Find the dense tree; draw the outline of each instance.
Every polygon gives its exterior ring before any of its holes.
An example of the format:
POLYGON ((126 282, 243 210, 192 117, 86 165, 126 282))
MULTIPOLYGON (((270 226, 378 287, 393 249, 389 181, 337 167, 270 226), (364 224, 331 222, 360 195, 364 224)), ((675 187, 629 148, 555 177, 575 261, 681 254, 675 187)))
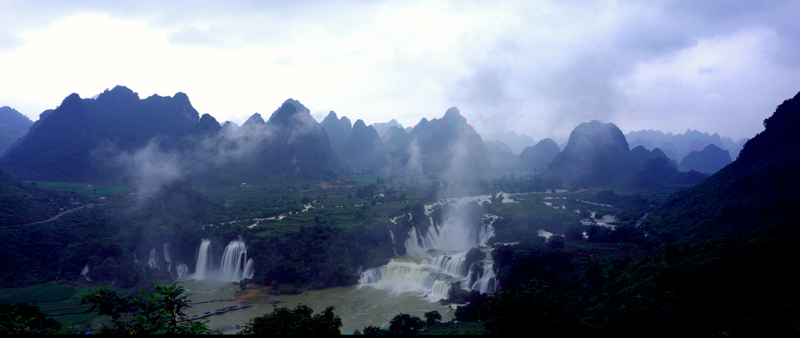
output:
POLYGON ((100 316, 109 316, 113 319, 101 329, 100 333, 107 334, 206 334, 212 331, 202 322, 185 320, 189 317, 182 311, 191 307, 191 302, 182 286, 178 286, 177 282, 167 286, 156 284, 151 295, 141 290, 139 297, 125 296, 113 290, 108 286, 98 289, 91 289, 81 296, 81 305, 90 304, 91 308, 86 313, 97 310, 100 316))
POLYGON ((425 327, 425 322, 418 317, 407 314, 402 313, 397 315, 390 321, 390 325, 389 330, 392 335, 414 335, 425 327))
POLYGON ((305 335, 309 336, 328 335, 339 335, 342 322, 339 316, 334 314, 334 307, 330 306, 320 313, 314 315, 312 309, 306 305, 300 304, 294 309, 289 309, 285 307, 276 307, 272 312, 250 320, 238 334, 275 335, 305 335))
POLYGON ((430 326, 438 324, 441 320, 442 318, 441 314, 437 311, 429 311, 431 312, 426 312, 424 315, 426 319, 426 326, 430 326))
POLYGON ((44 314, 40 312, 39 308, 35 305, 24 303, 9 304, 7 303, 0 303, 0 331, 9 334, 22 334, 20 333, 41 334, 51 332, 60 328, 61 324, 51 318, 46 318, 44 314))

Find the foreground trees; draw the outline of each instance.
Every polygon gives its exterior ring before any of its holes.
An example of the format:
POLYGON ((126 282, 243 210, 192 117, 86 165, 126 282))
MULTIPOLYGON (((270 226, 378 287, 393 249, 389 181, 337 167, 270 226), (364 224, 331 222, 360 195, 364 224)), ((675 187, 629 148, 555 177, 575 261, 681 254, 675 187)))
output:
POLYGON ((275 308, 273 312, 251 319, 238 334, 277 335, 340 335, 340 329, 343 325, 340 317, 333 313, 335 307, 331 306, 320 313, 312 315, 314 311, 305 304, 300 304, 294 309, 289 309, 285 307, 275 308))
POLYGON ((91 307, 87 312, 99 310, 99 315, 110 316, 113 320, 100 330, 100 334, 207 334, 212 332, 203 322, 195 321, 186 321, 179 323, 179 319, 188 318, 183 310, 192 307, 183 286, 178 286, 176 282, 169 286, 155 285, 152 295, 142 290, 138 298, 130 296, 123 296, 108 286, 98 289, 93 289, 82 295, 81 305, 90 303, 91 307))

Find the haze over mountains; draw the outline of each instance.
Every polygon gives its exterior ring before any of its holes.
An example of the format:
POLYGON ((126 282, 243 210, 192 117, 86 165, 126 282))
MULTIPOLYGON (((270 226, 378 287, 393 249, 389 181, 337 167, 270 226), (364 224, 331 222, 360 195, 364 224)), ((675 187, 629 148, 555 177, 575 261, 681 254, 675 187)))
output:
MULTIPOLYGON (((220 123, 210 115, 201 116, 192 106, 187 95, 182 93, 164 97, 156 95, 143 99, 126 87, 118 86, 91 99, 84 99, 75 94, 67 96, 59 106, 42 114, 37 122, 30 125, 28 134, 20 136, 0 160, 0 168, 13 176, 29 180, 60 181, 138 181, 144 186, 153 186, 183 175, 191 175, 202 182, 225 185, 297 177, 326 180, 355 173, 378 173, 384 175, 418 175, 455 178, 491 173, 537 170, 582 185, 617 187, 631 186, 661 188, 694 184, 728 164, 742 142, 692 130, 676 135, 651 130, 631 132, 626 136, 613 124, 594 121, 576 126, 563 150, 551 138, 536 142, 529 136, 510 132, 479 135, 455 107, 448 109, 441 118, 422 119, 412 128, 405 128, 396 121, 366 125, 361 119, 354 122, 331 111, 319 124, 299 101, 288 99, 265 120, 260 113, 253 114, 241 127, 231 122, 220 123)), ((3 126, 25 126, 24 121, 14 124, 13 109, 3 107, 3 126)))
POLYGON ((27 133, 33 122, 24 115, 12 108, 7 106, 2 106, 0 109, 0 155, 5 154, 6 149, 19 139, 18 138, 23 136, 27 133))
MULTIPOLYGON (((800 146, 800 93, 785 102, 764 122, 765 130, 748 141, 733 162, 728 151, 710 143, 677 161, 658 148, 632 147, 616 124, 593 120, 576 126, 562 151, 553 139, 544 139, 515 156, 504 142, 483 140, 456 108, 449 108, 441 118, 424 119, 409 131, 393 124, 380 136, 374 127, 331 114, 319 124, 300 101, 288 98, 266 120, 256 112, 240 127, 194 111, 187 96, 141 98, 126 87, 117 87, 91 100, 72 95, 31 127, 31 133, 18 141, 8 154, 19 157, 23 150, 55 156, 42 129, 73 139, 70 144, 89 149, 89 155, 62 164, 78 168, 65 173, 132 180, 141 191, 161 185, 159 192, 141 200, 143 207, 110 218, 98 212, 73 213, 74 220, 35 224, 62 210, 64 205, 85 205, 82 197, 37 189, 35 182, 25 183, 0 171, 0 222, 9 226, 3 252, 3 283, 23 286, 28 280, 38 283, 60 275, 63 265, 73 279, 82 266, 92 266, 94 281, 127 280, 128 273, 169 273, 146 268, 136 259, 159 244, 167 251, 163 233, 141 232, 143 237, 117 243, 108 240, 143 225, 190 236, 171 238, 173 258, 192 263, 197 242, 207 237, 201 224, 231 222, 219 216, 226 214, 225 198, 211 199, 194 189, 193 184, 238 185, 241 180, 264 181, 282 179, 333 180, 356 171, 432 178, 430 187, 440 187, 438 180, 450 180, 522 170, 529 174, 517 181, 547 179, 572 190, 562 195, 525 195, 546 211, 554 210, 542 200, 558 198, 581 208, 603 206, 605 212, 619 212, 615 228, 575 222, 557 231, 556 240, 542 240, 522 209, 506 214, 496 224, 495 236, 529 232, 517 245, 493 247, 492 270, 503 292, 491 298, 502 299, 509 294, 527 298, 511 277, 546 283, 548 295, 566 300, 558 311, 560 330, 609 333, 627 332, 637 325, 662 325, 669 331, 755 333, 767 326, 770 332, 789 332, 796 329, 794 306, 800 293, 793 283, 791 263, 798 253, 798 227, 794 224, 800 199, 796 171, 800 146), (600 261, 569 250, 577 245, 594 250, 611 249, 600 261), (530 269, 534 262, 562 262, 544 269, 530 269), (175 124, 170 126, 141 123, 144 118, 175 124), (558 258, 536 257, 535 252, 559 253, 558 258), (129 132, 124 135, 98 134, 105 129, 129 132), (18 252, 24 252, 25 264, 16 264, 18 252), (80 230, 91 225, 91 236, 80 230), (668 196, 663 191, 684 188, 668 196), (596 202, 571 199, 576 195, 596 202), (566 278, 576 278, 581 283, 571 284, 566 278), (590 305, 580 300, 595 297, 590 305), (618 195, 607 188, 625 190, 618 195), (140 132, 122 127, 124 122, 140 132)), ((338 256, 301 254, 280 256, 284 245, 305 248, 334 243, 336 248, 362 248, 368 244, 353 242, 349 237, 319 236, 322 231, 340 231, 321 224, 317 216, 313 225, 293 234, 272 234, 265 239, 248 231, 246 239, 254 255, 258 282, 296 280, 295 272, 280 270, 301 260, 325 259, 325 264, 300 265, 311 280, 324 280, 321 287, 351 285, 357 266, 370 263, 348 259, 347 251, 338 256), (295 245, 303 235, 314 240, 295 245), (328 276, 317 271, 340 271, 328 276)), ((398 228, 376 228, 374 243, 394 244, 394 234, 418 234, 413 225, 387 222, 398 228)), ((479 226, 491 210, 507 212, 503 203, 464 206, 479 226)), ((44 176, 50 173, 29 163, 46 163, 46 159, 37 158, 12 169, 44 176)), ((538 303, 517 309, 526 318, 542 307, 538 303)), ((406 218, 427 220, 422 203, 406 218)), ((480 321, 496 320, 502 311, 485 311, 480 321)), ((369 234, 370 228, 360 223, 352 228, 352 234, 369 234)), ((238 238, 234 230, 212 227, 231 238, 238 238)), ((502 184, 507 175, 495 175, 492 184, 502 184)), ((407 212, 410 205, 386 203, 407 212)), ((578 218, 571 208, 555 210, 578 218)), ((385 259, 398 255, 385 246, 385 259)), ((358 194, 375 185, 371 182, 358 188, 358 194)), ((245 194, 258 189, 234 189, 245 194)), ((470 306, 481 302, 470 298, 470 306)))

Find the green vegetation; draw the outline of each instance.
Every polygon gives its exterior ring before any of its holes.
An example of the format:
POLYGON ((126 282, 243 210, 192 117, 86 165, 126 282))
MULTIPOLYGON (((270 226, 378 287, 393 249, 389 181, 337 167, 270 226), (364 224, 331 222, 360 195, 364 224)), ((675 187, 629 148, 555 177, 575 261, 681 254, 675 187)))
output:
POLYGON ((35 184, 39 189, 60 192, 67 192, 79 194, 89 199, 95 199, 101 197, 107 197, 114 196, 118 197, 127 195, 132 192, 131 187, 125 184, 105 183, 99 183, 93 182, 89 183, 75 182, 52 182, 36 181, 35 184), (90 185, 95 189, 86 189, 90 185))
POLYGON ((183 310, 191 307, 191 303, 184 291, 183 287, 174 283, 169 286, 155 285, 152 294, 148 294, 143 289, 137 297, 121 295, 107 286, 99 289, 93 289, 82 295, 81 305, 90 303, 91 307, 87 312, 98 310, 98 314, 102 316, 110 316, 112 319, 111 323, 103 326, 99 333, 105 334, 207 334, 212 332, 201 321, 189 321, 183 310))
POLYGON ((277 307, 270 313, 251 319, 238 334, 247 335, 303 335, 307 336, 330 335, 340 335, 340 329, 342 325, 340 317, 334 314, 334 307, 330 306, 320 313, 314 314, 312 309, 305 305, 301 304, 294 309, 289 309, 285 307, 277 307))

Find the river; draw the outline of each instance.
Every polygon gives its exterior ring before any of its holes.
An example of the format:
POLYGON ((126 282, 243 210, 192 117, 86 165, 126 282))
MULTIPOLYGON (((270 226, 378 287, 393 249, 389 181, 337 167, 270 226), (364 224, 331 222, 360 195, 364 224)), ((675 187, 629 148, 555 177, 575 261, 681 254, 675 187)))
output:
MULTIPOLYGON (((397 292, 372 286, 348 286, 312 291, 298 295, 284 295, 278 297, 284 302, 277 306, 293 308, 300 304, 306 304, 317 313, 332 305, 336 307, 334 313, 343 320, 342 334, 356 330, 362 331, 366 326, 388 326, 391 318, 400 313, 407 313, 424 319, 424 313, 436 310, 442 315, 444 322, 454 318, 454 309, 449 306, 443 306, 429 298, 425 297, 423 292, 415 290, 397 292)), ((214 302, 196 304, 185 312, 191 319, 193 315, 201 316, 206 312, 214 313, 218 309, 234 306, 240 307, 244 304, 233 300, 238 287, 229 282, 215 284, 202 281, 180 281, 179 283, 186 288, 191 300, 196 303, 214 300, 214 302)), ((247 308, 209 317, 205 319, 209 328, 218 329, 227 334, 238 332, 237 325, 244 325, 252 318, 271 312, 274 305, 263 303, 247 308)))

